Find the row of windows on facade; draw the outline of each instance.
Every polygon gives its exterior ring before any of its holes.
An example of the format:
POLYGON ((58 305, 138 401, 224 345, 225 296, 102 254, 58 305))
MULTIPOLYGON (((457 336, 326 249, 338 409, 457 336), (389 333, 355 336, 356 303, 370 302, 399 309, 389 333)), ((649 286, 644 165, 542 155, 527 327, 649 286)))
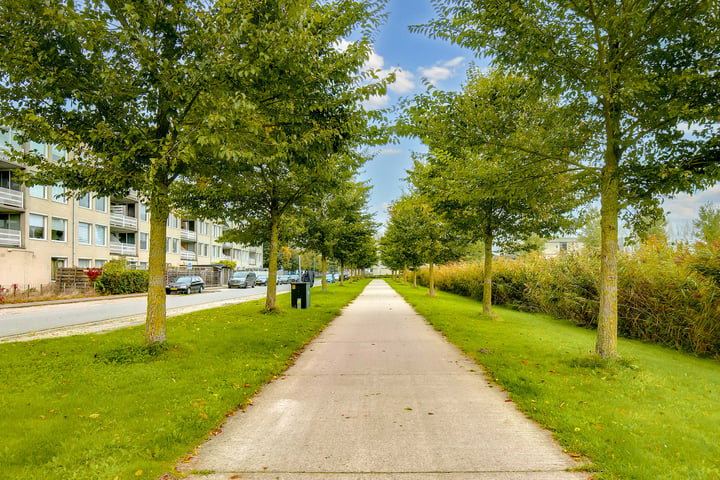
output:
MULTIPOLYGON (((28 188, 29 195, 35 198, 43 199, 47 199, 47 191, 50 190, 50 198, 54 201, 60 203, 68 203, 65 194, 65 188, 60 184, 50 186, 46 186, 38 185, 28 188)), ((90 209, 94 208, 97 211, 107 213, 107 198, 99 196, 92 197, 89 193, 77 199, 78 206, 83 208, 90 209)), ((194 221, 182 220, 181 218, 171 214, 168 218, 167 223, 167 227, 181 228, 194 231, 194 221)), ((144 221, 149 221, 149 212, 146 205, 140 203, 139 220, 144 221)), ((198 233, 205 235, 209 235, 211 225, 207 222, 198 222, 198 233)), ((223 233, 223 226, 212 225, 213 237, 220 237, 223 233)), ((128 216, 135 217, 134 205, 125 205, 124 215, 128 216)), ((8 186, 12 180, 8 172, 0 172, 0 176, 6 173, 8 186)), ((0 187, 5 186, 0 183, 0 187)))

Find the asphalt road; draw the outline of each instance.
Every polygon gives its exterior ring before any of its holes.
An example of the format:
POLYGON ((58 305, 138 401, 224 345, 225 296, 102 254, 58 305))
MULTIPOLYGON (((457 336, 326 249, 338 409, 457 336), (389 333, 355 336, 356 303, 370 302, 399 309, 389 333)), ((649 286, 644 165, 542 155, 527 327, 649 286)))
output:
MULTIPOLYGON (((137 316, 145 314, 147 306, 147 296, 103 299, 98 300, 46 305, 28 306, 0 309, 0 338, 48 330, 137 316)), ((167 314, 180 311, 184 312, 241 302, 253 298, 263 298, 266 293, 266 287, 259 287, 244 289, 209 289, 200 294, 167 296, 167 314)), ((291 285, 281 285, 276 288, 278 293, 289 291, 291 285)))

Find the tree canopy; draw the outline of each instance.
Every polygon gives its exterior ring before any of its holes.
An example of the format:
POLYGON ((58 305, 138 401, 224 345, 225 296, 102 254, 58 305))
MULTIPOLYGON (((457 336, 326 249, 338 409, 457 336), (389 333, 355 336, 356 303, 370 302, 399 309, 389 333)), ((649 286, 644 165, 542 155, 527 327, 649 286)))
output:
POLYGON ((623 210, 628 221, 659 214, 658 202, 661 196, 701 188, 718 177, 720 169, 712 160, 717 154, 718 134, 717 130, 720 84, 718 80, 717 59, 720 53, 720 18, 717 1, 705 0, 651 1, 627 2, 584 0, 565 2, 554 0, 520 0, 509 2, 490 0, 433 0, 438 18, 413 30, 458 43, 494 59, 495 64, 521 72, 536 80, 545 89, 562 97, 565 103, 588 113, 585 122, 593 136, 588 139, 598 153, 584 162, 587 171, 594 173, 601 197, 602 258, 600 315, 596 351, 602 357, 617 356, 617 276, 618 216, 623 210))

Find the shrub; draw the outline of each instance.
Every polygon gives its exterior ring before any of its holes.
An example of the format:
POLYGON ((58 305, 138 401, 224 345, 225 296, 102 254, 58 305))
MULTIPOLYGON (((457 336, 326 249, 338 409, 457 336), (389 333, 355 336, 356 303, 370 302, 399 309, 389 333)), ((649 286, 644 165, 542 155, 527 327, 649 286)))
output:
POLYGON ((123 294, 142 293, 148 291, 149 277, 149 272, 144 270, 130 270, 119 268, 113 265, 108 269, 106 265, 102 274, 95 282, 96 291, 100 293, 109 294, 123 294))
MULTIPOLYGON (((618 333, 623 336, 653 342, 696 353, 720 356, 720 245, 698 245, 694 254, 685 246, 673 247, 652 238, 636 252, 619 254, 618 259, 618 333)), ((506 305, 520 310, 543 312, 558 318, 565 318, 583 327, 592 328, 597 326, 599 305, 600 259, 597 253, 591 252, 587 254, 570 254, 548 259, 533 255, 516 260, 498 258, 493 264, 493 303, 506 305)), ((479 263, 447 264, 436 269, 436 285, 438 289, 482 300, 483 265, 479 263)), ((420 283, 427 284, 427 270, 419 276, 420 283)))

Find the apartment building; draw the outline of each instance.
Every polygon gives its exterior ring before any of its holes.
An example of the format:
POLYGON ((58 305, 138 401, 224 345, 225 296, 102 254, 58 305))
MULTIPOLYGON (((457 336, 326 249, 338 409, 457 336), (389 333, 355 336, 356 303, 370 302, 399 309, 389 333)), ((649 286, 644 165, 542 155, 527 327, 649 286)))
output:
MULTIPOLYGON (((54 280, 57 268, 71 266, 86 268, 100 267, 112 259, 125 258, 128 264, 147 269, 149 257, 149 210, 136 195, 121 197, 105 197, 89 194, 79 198, 65 199, 62 185, 25 187, 13 180, 13 171, 24 167, 13 162, 3 154, 7 143, 14 144, 11 132, 0 132, 0 285, 5 286, 15 283, 22 285, 46 284, 54 280)), ((262 267, 263 248, 216 241, 227 227, 219 224, 171 214, 167 224, 167 264, 174 266, 208 265, 223 260, 233 260, 239 268, 254 269, 262 267)), ((62 158, 63 154, 54 147, 31 142, 22 145, 25 151, 34 150, 52 159, 62 158)))

